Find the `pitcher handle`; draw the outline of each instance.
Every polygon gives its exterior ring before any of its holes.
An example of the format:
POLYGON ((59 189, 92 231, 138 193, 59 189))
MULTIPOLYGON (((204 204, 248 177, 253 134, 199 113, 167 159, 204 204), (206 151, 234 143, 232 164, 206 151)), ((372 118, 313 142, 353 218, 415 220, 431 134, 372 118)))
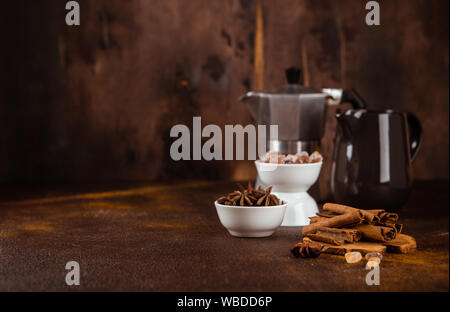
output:
POLYGON ((410 147, 411 161, 414 161, 420 148, 422 141, 423 137, 423 133, 422 126, 419 120, 414 114, 407 112, 406 115, 407 115, 407 119, 409 131, 409 139, 410 147))
POLYGON ((328 100, 328 104, 333 106, 338 105, 342 103, 350 103, 354 109, 366 109, 366 103, 364 99, 359 94, 355 89, 339 89, 325 88, 321 91, 329 95, 328 100))
POLYGON ((350 103, 353 107, 355 109, 365 109, 367 105, 366 104, 365 100, 359 94, 355 89, 345 89, 342 94, 341 103, 345 103, 346 102, 350 103))

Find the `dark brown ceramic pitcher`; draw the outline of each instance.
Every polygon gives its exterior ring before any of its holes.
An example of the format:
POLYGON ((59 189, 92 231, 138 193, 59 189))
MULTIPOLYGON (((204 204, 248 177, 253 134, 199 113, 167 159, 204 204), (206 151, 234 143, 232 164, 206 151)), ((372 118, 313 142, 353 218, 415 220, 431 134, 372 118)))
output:
POLYGON ((411 163, 417 155, 422 139, 422 128, 418 119, 410 113, 389 110, 377 111, 351 109, 336 115, 338 121, 332 167, 331 187, 334 198, 337 203, 345 204, 364 209, 385 209, 389 211, 396 211, 406 202, 409 196, 413 179, 411 163))

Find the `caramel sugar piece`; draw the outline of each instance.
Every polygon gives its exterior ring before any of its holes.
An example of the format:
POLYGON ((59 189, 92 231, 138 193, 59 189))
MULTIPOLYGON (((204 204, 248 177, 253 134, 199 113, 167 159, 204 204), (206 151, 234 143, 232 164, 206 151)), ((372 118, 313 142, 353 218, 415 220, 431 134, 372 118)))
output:
POLYGON ((309 157, 309 162, 312 163, 321 162, 323 159, 322 155, 317 151, 313 152, 309 157))
POLYGON ((304 151, 301 152, 297 154, 296 153, 297 159, 297 163, 303 164, 304 163, 309 163, 309 156, 308 152, 304 151))
POLYGON ((360 261, 361 261, 362 257, 361 253, 356 251, 357 252, 349 252, 345 254, 345 258, 347 263, 356 263, 360 261))

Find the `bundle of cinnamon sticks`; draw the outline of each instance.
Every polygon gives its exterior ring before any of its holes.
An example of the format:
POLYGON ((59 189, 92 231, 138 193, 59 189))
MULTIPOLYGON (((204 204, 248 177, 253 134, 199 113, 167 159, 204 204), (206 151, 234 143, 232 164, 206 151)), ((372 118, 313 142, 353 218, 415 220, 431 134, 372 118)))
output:
POLYGON ((377 210, 364 210, 338 204, 330 203, 326 203, 323 207, 323 212, 319 212, 316 217, 310 217, 310 224, 302 228, 303 237, 307 237, 314 241, 321 242, 333 245, 343 245, 349 243, 355 243, 359 241, 367 241, 385 243, 393 240, 401 233, 402 225, 398 223, 399 216, 395 213, 391 213, 381 209, 377 210))

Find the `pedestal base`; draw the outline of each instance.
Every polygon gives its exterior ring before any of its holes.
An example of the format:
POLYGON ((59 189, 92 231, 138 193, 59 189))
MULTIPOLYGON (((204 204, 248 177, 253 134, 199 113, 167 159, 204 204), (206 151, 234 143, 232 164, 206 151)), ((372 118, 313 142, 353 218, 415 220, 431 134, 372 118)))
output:
MULTIPOLYGON (((288 203, 283 221, 281 226, 304 226, 309 224, 309 217, 315 216, 318 211, 318 207, 316 201, 306 192, 290 193, 292 192, 271 192, 275 195, 282 200, 288 203)), ((255 187, 261 186, 264 188, 268 187, 262 183, 258 175, 257 177, 255 187)))
POLYGON ((286 193, 274 192, 274 194, 282 200, 288 203, 283 221, 281 226, 304 226, 309 224, 309 217, 315 216, 318 211, 318 207, 315 201, 307 192, 295 193, 286 193))

